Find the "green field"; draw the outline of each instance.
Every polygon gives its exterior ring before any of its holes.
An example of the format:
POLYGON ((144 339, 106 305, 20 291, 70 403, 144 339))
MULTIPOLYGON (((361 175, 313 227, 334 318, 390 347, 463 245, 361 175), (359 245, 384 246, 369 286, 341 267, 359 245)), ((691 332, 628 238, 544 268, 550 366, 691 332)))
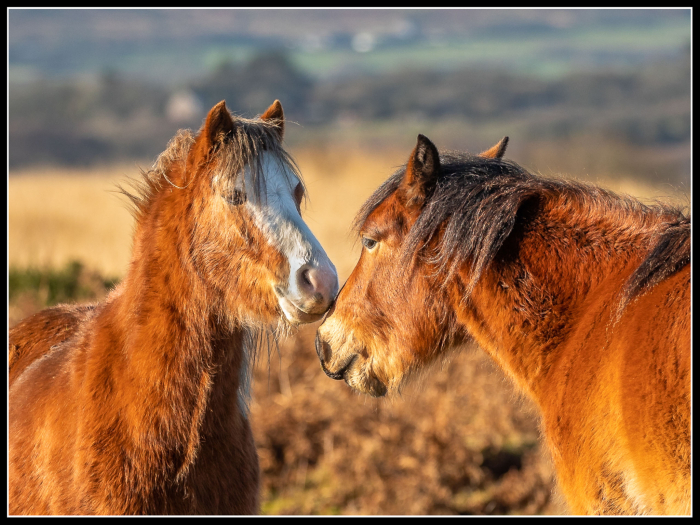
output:
POLYGON ((490 67, 507 69, 512 72, 523 73, 546 78, 558 78, 575 71, 581 71, 581 66, 593 69, 592 54, 608 54, 611 66, 624 68, 631 58, 638 59, 644 55, 657 55, 672 54, 690 44, 690 24, 677 22, 651 27, 626 26, 611 28, 583 28, 573 31, 562 30, 551 33, 527 34, 517 34, 511 37, 507 34, 468 36, 391 48, 379 49, 366 53, 358 53, 351 50, 337 50, 314 53, 295 52, 291 56, 298 67, 314 76, 323 77, 335 70, 347 69, 369 73, 386 73, 408 68, 413 69, 427 68, 452 69, 470 66, 490 67))

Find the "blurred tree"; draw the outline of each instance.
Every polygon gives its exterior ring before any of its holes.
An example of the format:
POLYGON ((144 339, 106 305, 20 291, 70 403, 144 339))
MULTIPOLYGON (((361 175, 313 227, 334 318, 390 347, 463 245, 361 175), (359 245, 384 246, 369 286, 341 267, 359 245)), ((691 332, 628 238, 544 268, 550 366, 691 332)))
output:
POLYGON ((204 106, 208 108, 225 99, 230 110, 251 116, 262 113, 275 99, 279 99, 282 103, 287 116, 292 115, 294 120, 301 120, 305 112, 308 99, 313 89, 313 82, 292 64, 287 55, 280 51, 268 51, 257 55, 244 65, 237 65, 231 62, 223 62, 213 74, 201 81, 193 84, 192 88, 202 101, 204 106))
POLYGON ((113 71, 106 71, 97 77, 62 80, 43 79, 30 83, 9 83, 9 164, 11 168, 29 164, 58 164, 79 165, 135 158, 153 157, 159 153, 175 131, 163 116, 168 96, 167 89, 144 82, 126 78, 113 71))
POLYGON ((82 164, 128 158, 156 157, 179 126, 198 127, 208 109, 224 98, 232 111, 250 117, 262 113, 276 98, 282 102, 288 119, 307 125, 306 129, 365 121, 402 122, 409 118, 427 125, 450 121, 474 127, 498 122, 501 127, 517 126, 529 141, 594 137, 640 147, 655 146, 666 147, 687 143, 690 138, 690 55, 688 47, 675 59, 655 62, 635 69, 583 71, 553 80, 494 69, 467 68, 449 71, 418 69, 372 76, 364 74, 315 82, 300 71, 283 51, 273 50, 258 54, 247 63, 224 62, 209 75, 188 85, 167 88, 124 77, 112 70, 91 79, 45 80, 9 84, 10 167, 34 163, 82 164), (186 111, 182 113, 182 93, 186 93, 186 111))

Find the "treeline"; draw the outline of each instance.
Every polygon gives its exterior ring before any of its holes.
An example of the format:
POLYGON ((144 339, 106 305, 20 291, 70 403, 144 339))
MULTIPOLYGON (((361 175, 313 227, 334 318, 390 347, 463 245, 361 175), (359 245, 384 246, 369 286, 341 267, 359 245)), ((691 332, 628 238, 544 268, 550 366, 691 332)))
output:
POLYGON ((474 125, 491 121, 527 121, 531 139, 572 137, 593 133, 635 145, 668 145, 685 143, 690 137, 690 75, 689 52, 677 59, 627 71, 599 71, 573 74, 557 80, 548 80, 494 70, 473 68, 451 71, 407 70, 400 73, 316 81, 303 73, 283 53, 267 52, 244 64, 225 63, 208 76, 175 89, 107 73, 96 79, 42 80, 22 84, 9 82, 9 161, 11 169, 36 163, 78 165, 129 158, 154 158, 179 126, 198 128, 210 106, 225 98, 231 110, 248 118, 263 111, 276 97, 282 101, 287 117, 309 129, 320 129, 349 121, 381 121, 462 119, 474 125))

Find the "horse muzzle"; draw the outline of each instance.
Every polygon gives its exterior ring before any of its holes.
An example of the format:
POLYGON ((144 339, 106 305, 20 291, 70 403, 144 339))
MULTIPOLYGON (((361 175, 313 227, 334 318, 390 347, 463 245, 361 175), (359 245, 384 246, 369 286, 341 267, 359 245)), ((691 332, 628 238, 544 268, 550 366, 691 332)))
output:
POLYGON ((356 390, 375 397, 380 397, 385 395, 388 389, 380 380, 369 373, 361 366, 361 358, 359 354, 351 353, 342 358, 333 360, 332 350, 329 344, 322 339, 321 335, 317 332, 315 343, 316 351, 320 361, 321 367, 325 374, 332 379, 337 380, 344 380, 348 386, 356 390), (327 364, 332 361, 336 361, 331 365, 327 364), (335 371, 331 369, 335 367, 335 371))
POLYGON ((320 335, 317 333, 315 340, 315 346, 317 355, 320 361, 321 367, 325 374, 332 379, 337 380, 342 380, 346 371, 354 361, 357 356, 355 355, 351 356, 341 368, 338 372, 333 372, 328 369, 326 365, 326 358, 323 356, 330 356, 332 351, 329 344, 321 339, 320 335))
POLYGON ((309 264, 304 265, 295 272, 288 286, 284 287, 278 285, 274 287, 274 291, 278 298, 280 306, 288 320, 294 324, 302 324, 315 322, 323 318, 334 302, 338 289, 337 273, 331 263, 317 266, 309 264))

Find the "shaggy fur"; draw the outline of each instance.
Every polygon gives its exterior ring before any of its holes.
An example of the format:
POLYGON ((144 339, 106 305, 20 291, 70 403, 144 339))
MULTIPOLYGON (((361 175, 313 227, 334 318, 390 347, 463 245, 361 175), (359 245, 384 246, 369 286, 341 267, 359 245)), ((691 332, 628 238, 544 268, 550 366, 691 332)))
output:
POLYGON ((690 219, 678 208, 660 205, 649 206, 591 185, 540 178, 501 158, 504 140, 478 157, 462 153, 439 154, 427 138, 420 136, 406 166, 390 177, 363 206, 355 222, 364 246, 359 261, 317 334, 317 352, 326 374, 370 395, 383 395, 459 343, 475 340, 541 409, 543 431, 572 511, 578 514, 689 514, 690 504, 690 219))
POLYGON ((293 162, 280 146, 284 117, 278 100, 257 120, 232 119, 223 101, 213 108, 198 135, 181 131, 133 191, 127 193, 134 204, 136 223, 132 257, 126 277, 101 304, 86 306, 56 306, 26 319, 9 331, 9 514, 252 514, 258 510, 259 466, 245 407, 245 391, 253 346, 265 326, 279 324, 282 312, 271 284, 288 280, 289 263, 268 241, 244 208, 230 202, 226 195, 239 186, 244 166, 249 166, 256 184, 265 185, 259 160, 264 150, 295 173, 293 162))

